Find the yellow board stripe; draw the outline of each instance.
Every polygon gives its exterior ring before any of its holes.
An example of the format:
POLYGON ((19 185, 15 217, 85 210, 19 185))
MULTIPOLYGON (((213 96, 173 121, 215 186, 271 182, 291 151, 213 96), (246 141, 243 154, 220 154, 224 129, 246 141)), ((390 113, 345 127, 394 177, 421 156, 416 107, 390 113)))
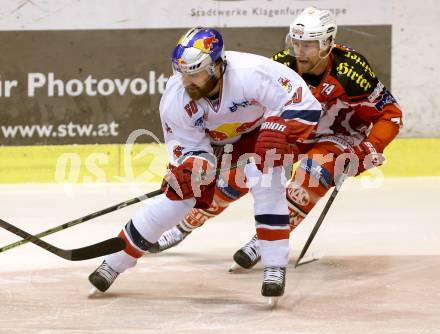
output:
POLYGON ((386 176, 393 177, 433 176, 440 176, 440 138, 404 138, 395 140, 385 149, 385 153, 387 161, 380 169, 386 176))
MULTIPOLYGON (((116 145, 71 145, 49 146, 0 146, 0 183, 61 183, 70 182, 74 183, 93 182, 160 182, 166 170, 167 158, 165 146, 156 144, 136 144, 132 146, 116 145)), ((440 176, 440 138, 418 138, 416 139, 396 139, 386 150, 387 163, 380 168, 386 177, 440 176)))
POLYGON ((76 145, 40 146, 0 147, 0 183, 24 183, 28 182, 39 183, 57 183, 112 182, 151 182, 160 181, 166 170, 167 156, 164 145, 151 144, 127 146, 126 145, 76 145))

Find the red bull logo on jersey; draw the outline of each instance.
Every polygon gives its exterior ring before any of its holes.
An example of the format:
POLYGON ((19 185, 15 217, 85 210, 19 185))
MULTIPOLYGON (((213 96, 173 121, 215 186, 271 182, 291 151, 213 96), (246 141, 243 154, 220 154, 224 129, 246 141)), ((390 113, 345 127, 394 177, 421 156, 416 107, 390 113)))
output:
POLYGON ((278 80, 279 84, 289 93, 291 93, 293 88, 292 89, 292 85, 289 79, 282 77, 281 76, 278 80))
POLYGON ((206 133, 215 141, 220 141, 224 140, 228 138, 228 135, 222 132, 214 130, 210 130, 206 129, 206 133))
POLYGON ((242 123, 226 123, 212 130, 206 129, 205 128, 205 132, 215 141, 221 141, 230 138, 236 137, 244 133, 248 132, 257 126, 259 121, 262 119, 262 116, 257 119, 253 121, 242 123))
POLYGON ((262 116, 260 117, 254 121, 250 122, 244 123, 236 129, 237 133, 242 133, 246 132, 251 129, 255 127, 257 123, 258 122, 264 117, 262 116))
POLYGON ((209 53, 212 49, 215 43, 219 42, 219 41, 212 32, 211 35, 211 36, 206 38, 202 38, 194 41, 193 46, 198 49, 205 53, 209 53))

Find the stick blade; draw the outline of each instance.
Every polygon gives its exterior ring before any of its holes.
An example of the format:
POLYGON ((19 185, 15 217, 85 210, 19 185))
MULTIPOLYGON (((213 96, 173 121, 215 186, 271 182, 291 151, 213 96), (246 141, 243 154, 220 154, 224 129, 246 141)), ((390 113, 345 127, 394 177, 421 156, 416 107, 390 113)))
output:
POLYGON ((296 263, 294 268, 298 268, 296 267, 304 265, 306 264, 314 262, 319 260, 319 258, 313 258, 300 262, 301 259, 299 259, 296 263))
POLYGON ((88 246, 68 251, 69 253, 66 258, 72 261, 80 261, 99 257, 114 253, 123 250, 126 246, 125 242, 122 238, 116 237, 88 246))

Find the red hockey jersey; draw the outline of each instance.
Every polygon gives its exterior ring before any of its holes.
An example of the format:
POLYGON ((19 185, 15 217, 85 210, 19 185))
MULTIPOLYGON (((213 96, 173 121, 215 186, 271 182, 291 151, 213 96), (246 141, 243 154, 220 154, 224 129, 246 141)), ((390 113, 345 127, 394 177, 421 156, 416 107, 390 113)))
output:
MULTIPOLYGON (((341 45, 336 45, 329 56, 330 60, 324 73, 319 77, 304 74, 303 78, 308 84, 314 96, 321 102, 324 112, 317 125, 310 141, 316 140, 325 135, 343 134, 356 137, 361 140, 367 138, 381 151, 394 139, 402 125, 402 111, 391 93, 379 80, 367 61, 363 56, 352 49, 341 45)), ((273 60, 284 64, 292 69, 296 70, 295 58, 289 55, 288 50, 283 50, 273 56, 273 60)))

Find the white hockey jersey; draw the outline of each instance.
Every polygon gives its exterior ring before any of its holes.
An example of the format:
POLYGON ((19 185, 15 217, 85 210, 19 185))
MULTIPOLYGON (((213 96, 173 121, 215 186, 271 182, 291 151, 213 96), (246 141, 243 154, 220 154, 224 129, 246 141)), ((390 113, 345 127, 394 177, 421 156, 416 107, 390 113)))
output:
POLYGON ((209 100, 204 98, 194 101, 187 94, 182 84, 181 76, 178 72, 168 80, 165 91, 160 102, 160 114, 170 162, 175 166, 179 157, 203 152, 212 153, 212 144, 221 145, 238 141, 243 134, 251 131, 260 125, 264 119, 270 116, 280 116, 287 120, 293 127, 292 135, 300 139, 305 139, 311 134, 321 115, 322 109, 320 104, 311 93, 307 85, 299 75, 288 67, 264 57, 246 53, 227 51, 226 56, 227 66, 221 84, 218 104, 214 106, 209 100))

